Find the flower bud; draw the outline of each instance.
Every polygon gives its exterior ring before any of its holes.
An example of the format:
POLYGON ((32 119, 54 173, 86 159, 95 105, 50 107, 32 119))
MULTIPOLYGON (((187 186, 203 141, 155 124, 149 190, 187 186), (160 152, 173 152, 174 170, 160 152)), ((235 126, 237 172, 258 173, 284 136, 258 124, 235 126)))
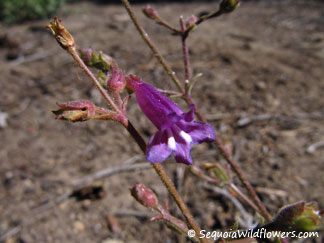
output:
POLYGON ((107 55, 100 51, 99 52, 95 51, 91 48, 86 48, 84 49, 80 49, 79 51, 81 58, 85 63, 86 65, 95 67, 96 68, 104 72, 107 72, 112 66, 116 66, 117 68, 117 65, 113 58, 111 56, 107 55))
POLYGON ((240 1, 238 0, 222 0, 222 2, 220 4, 220 10, 224 13, 229 13, 236 9, 240 4, 240 1))
POLYGON ((153 19, 157 19, 158 17, 158 12, 154 9, 150 6, 152 5, 147 4, 145 8, 142 9, 143 13, 149 18, 153 19))
POLYGON ((276 217, 271 224, 277 230, 293 230, 301 232, 306 231, 312 231, 320 229, 323 222, 322 214, 323 216, 323 211, 317 210, 317 204, 314 202, 307 203, 305 202, 300 202, 295 204, 287 206, 281 209, 276 217))
POLYGON ((84 64, 89 65, 89 63, 90 63, 92 59, 92 55, 94 54, 94 50, 91 48, 82 48, 84 49, 80 49, 79 52, 81 59, 86 63, 84 64))
POLYGON ((192 29, 196 27, 196 23, 198 20, 197 16, 193 15, 186 20, 186 28, 188 29, 192 29))
POLYGON ((111 73, 111 75, 108 81, 108 87, 107 85, 108 90, 112 91, 116 91, 120 92, 124 90, 126 85, 125 75, 124 75, 123 71, 117 69, 116 67, 112 66, 111 73))
POLYGON ((137 182, 130 190, 132 196, 140 203, 144 206, 150 208, 157 210, 159 204, 156 196, 154 192, 145 186, 144 184, 137 182))

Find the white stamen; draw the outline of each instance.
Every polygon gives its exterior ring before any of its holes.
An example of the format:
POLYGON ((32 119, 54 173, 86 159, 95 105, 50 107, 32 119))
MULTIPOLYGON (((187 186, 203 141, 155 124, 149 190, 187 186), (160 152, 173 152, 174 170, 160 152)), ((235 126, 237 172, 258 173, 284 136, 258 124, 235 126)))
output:
POLYGON ((180 134, 183 139, 188 143, 191 143, 192 141, 192 140, 191 136, 187 133, 183 131, 181 131, 180 134))
POLYGON ((176 148, 176 143, 174 137, 169 137, 168 140, 168 146, 171 150, 175 150, 176 148))

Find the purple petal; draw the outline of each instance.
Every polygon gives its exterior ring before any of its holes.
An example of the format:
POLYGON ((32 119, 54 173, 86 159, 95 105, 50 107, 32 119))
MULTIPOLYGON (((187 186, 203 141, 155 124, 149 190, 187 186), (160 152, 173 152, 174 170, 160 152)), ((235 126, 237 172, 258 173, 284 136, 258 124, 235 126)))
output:
POLYGON ((216 137, 214 128, 210 125, 206 123, 195 121, 187 123, 182 121, 178 123, 178 126, 184 131, 190 135, 192 140, 192 143, 197 144, 204 142, 210 142, 214 141, 216 137))
POLYGON ((180 116, 183 114, 183 110, 169 99, 156 90, 154 87, 146 83, 144 83, 138 78, 134 76, 130 76, 127 80, 128 87, 134 90, 139 105, 144 113, 159 130, 167 121, 169 114, 174 113, 180 116))
POLYGON ((193 103, 192 105, 191 103, 189 112, 185 113, 183 117, 185 118, 183 119, 187 122, 189 122, 193 121, 194 117, 194 109, 195 107, 193 103))
MULTIPOLYGON (((161 125, 160 129, 162 130, 171 128, 174 124, 178 123, 182 118, 183 120, 182 116, 177 115, 176 113, 170 113, 165 120, 165 123, 161 125)), ((161 118, 160 119, 161 121, 161 118)))
POLYGON ((176 143, 176 148, 174 152, 173 151, 176 162, 181 163, 185 163, 183 164, 191 165, 193 162, 190 153, 191 147, 190 143, 176 143))
POLYGON ((147 146, 146 156, 147 160, 154 163, 158 163, 162 162, 169 157, 172 151, 171 150, 168 146, 168 138, 166 130, 161 130, 154 134, 151 138, 147 146))

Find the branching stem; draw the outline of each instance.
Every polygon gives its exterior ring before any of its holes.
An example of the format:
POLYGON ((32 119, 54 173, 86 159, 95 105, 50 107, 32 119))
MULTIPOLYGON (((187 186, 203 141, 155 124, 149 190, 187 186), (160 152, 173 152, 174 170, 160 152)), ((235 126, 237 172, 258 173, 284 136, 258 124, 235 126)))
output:
POLYGON ((92 80, 94 84, 98 89, 102 95, 106 100, 113 110, 117 112, 118 113, 120 113, 120 111, 116 104, 113 101, 109 95, 106 91, 102 86, 98 80, 88 68, 81 58, 80 57, 75 47, 76 46, 72 46, 67 49, 67 51, 71 54, 74 59, 79 65, 90 79, 92 80))
MULTIPOLYGON (((162 56, 154 44, 150 39, 148 35, 138 21, 128 1, 129 0, 121 0, 125 7, 133 22, 140 34, 146 43, 150 48, 155 56, 157 58, 176 85, 178 89, 184 96, 185 101, 189 104, 194 104, 193 100, 189 93, 186 93, 186 91, 181 84, 179 80, 168 64, 162 56)), ((249 193, 254 203, 257 205, 261 212, 263 217, 269 222, 273 219, 262 203, 251 185, 246 178, 243 172, 236 162, 232 158, 220 139, 216 137, 215 143, 217 147, 225 159, 229 164, 240 180, 249 193)), ((220 10, 216 12, 201 18, 198 20, 197 25, 203 22, 208 19, 213 18, 220 16, 222 13, 220 10)), ((195 111, 198 119, 204 122, 207 122, 206 118, 202 114, 195 104, 195 111)), ((189 32, 183 32, 183 36, 187 36, 189 32)), ((184 59, 189 58, 189 51, 187 58, 185 54, 184 59)), ((190 69, 189 65, 185 69, 190 69)), ((184 62, 187 63, 187 61, 184 62)))
MULTIPOLYGON (((194 229, 197 235, 200 235, 199 231, 201 231, 194 219, 188 208, 182 199, 171 179, 169 178, 162 165, 157 163, 152 163, 153 167, 168 190, 176 202, 187 221, 190 226, 194 229)), ((131 135, 135 140, 145 155, 146 151, 146 144, 142 137, 141 136, 134 127, 131 122, 128 122, 128 126, 126 128, 131 135)), ((204 239, 202 239, 202 242, 209 242, 204 239)))

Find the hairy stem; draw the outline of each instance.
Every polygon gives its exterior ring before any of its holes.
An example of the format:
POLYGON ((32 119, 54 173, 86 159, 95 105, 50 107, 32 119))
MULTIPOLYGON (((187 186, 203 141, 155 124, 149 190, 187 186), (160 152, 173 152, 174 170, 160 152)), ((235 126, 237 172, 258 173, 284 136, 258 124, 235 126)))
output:
POLYGON ((174 70, 173 72, 171 68, 169 65, 164 59, 157 48, 156 47, 150 39, 148 35, 143 28, 139 23, 128 1, 129 0, 121 0, 127 11, 133 22, 135 26, 146 43, 150 48, 156 57, 162 65, 168 74, 174 82, 179 90, 184 94, 184 90, 179 80, 176 76, 174 70))
POLYGON ((180 34, 183 33, 179 30, 175 28, 169 24, 163 19, 159 16, 156 20, 157 23, 165 27, 170 30, 176 34, 180 34))
MULTIPOLYGON (((189 93, 186 94, 185 90, 180 83, 179 79, 176 77, 175 73, 164 59, 147 34, 136 18, 134 13, 128 1, 129 0, 121 0, 124 5, 134 24, 139 32, 141 36, 157 58, 176 85, 179 90, 184 96, 185 101, 189 104, 194 104, 193 100, 189 93)), ((251 196, 254 203, 257 205, 261 212, 263 217, 268 221, 271 221, 272 218, 260 200, 255 191, 246 178, 243 172, 238 165, 232 158, 224 146, 220 139, 216 137, 215 143, 217 147, 225 159, 229 164, 251 196)), ((219 11, 217 12, 202 18, 196 23, 199 24, 203 22, 208 19, 220 16, 222 13, 219 11)), ((201 121, 206 122, 207 121, 195 104, 195 111, 197 116, 201 121)), ((188 34, 187 32, 184 34, 188 34)))
MULTIPOLYGON (((186 205, 178 192, 172 181, 168 176, 161 164, 156 163, 152 163, 153 167, 168 190, 176 202, 182 213, 186 219, 191 228, 195 230, 197 236, 199 236, 201 231, 199 227, 195 221, 187 206, 186 205)), ((142 137, 141 136, 134 127, 131 122, 128 122, 128 125, 125 127, 137 143, 145 155, 146 151, 146 144, 142 137)), ((202 241, 200 242, 207 242, 205 243, 209 242, 205 238, 200 240, 202 241)))
POLYGON ((113 110, 117 112, 118 113, 120 113, 120 111, 109 95, 106 91, 102 86, 98 80, 88 68, 81 58, 76 50, 75 46, 74 46, 67 48, 67 51, 71 54, 74 59, 79 65, 90 79, 92 80, 94 84, 98 89, 102 95, 106 100, 113 110))

